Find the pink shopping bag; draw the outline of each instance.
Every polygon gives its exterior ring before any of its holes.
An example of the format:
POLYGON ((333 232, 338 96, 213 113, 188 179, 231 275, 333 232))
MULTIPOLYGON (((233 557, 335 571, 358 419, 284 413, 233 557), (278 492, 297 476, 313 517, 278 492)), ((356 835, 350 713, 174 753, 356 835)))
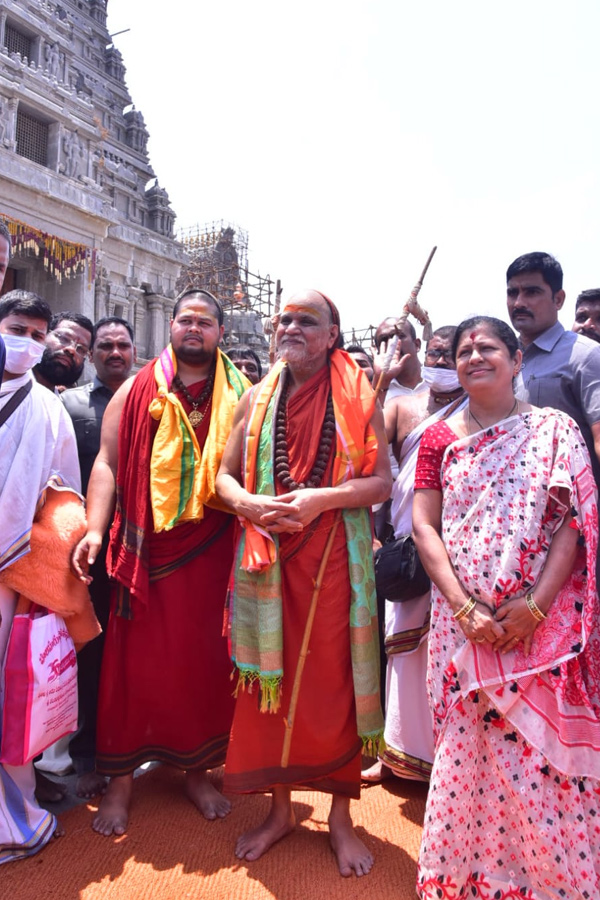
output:
POLYGON ((78 713, 77 684, 77 663, 74 645, 62 618, 56 614, 40 612, 37 607, 28 614, 15 615, 6 649, 2 678, 2 727, 0 747, 0 762, 15 766, 24 764, 63 736, 76 730, 78 713))

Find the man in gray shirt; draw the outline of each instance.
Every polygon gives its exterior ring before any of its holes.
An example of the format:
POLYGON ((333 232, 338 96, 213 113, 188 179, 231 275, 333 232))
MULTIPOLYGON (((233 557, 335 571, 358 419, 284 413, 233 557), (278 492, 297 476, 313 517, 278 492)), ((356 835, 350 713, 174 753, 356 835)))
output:
POLYGON ((565 293, 562 288, 563 270, 555 258, 543 252, 532 252, 519 257, 507 269, 507 297, 508 311, 512 324, 519 333, 523 350, 523 362, 516 388, 517 397, 540 407, 547 406, 564 411, 574 419, 579 426, 590 453, 596 483, 600 486, 600 345, 581 335, 565 330, 558 320, 558 313, 564 304, 565 293))

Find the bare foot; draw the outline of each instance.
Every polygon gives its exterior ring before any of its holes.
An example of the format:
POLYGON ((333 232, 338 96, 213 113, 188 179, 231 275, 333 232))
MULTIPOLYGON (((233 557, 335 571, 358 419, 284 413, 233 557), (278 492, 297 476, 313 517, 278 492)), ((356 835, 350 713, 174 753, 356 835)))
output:
POLYGON ((231 810, 231 803, 212 784, 203 770, 187 770, 186 775, 185 789, 188 797, 206 819, 211 820, 227 816, 231 810))
POLYGON ((392 771, 379 760, 377 760, 374 764, 361 772, 361 781, 371 784, 375 784, 379 783, 393 775, 392 771))
POLYGON ((40 804, 53 803, 62 801, 67 793, 67 789, 66 785, 52 781, 34 766, 35 774, 35 797, 40 804))
POLYGON ((345 877, 349 877, 353 872, 358 876, 369 874, 374 861, 372 855, 364 844, 357 836, 349 812, 349 801, 345 798, 333 796, 331 812, 329 818, 330 842, 338 863, 340 874, 345 877))
POLYGON ((112 834, 121 835, 125 833, 128 822, 128 813, 131 800, 131 794, 133 782, 133 774, 111 778, 99 806, 98 811, 93 820, 92 825, 93 830, 108 837, 112 834))
POLYGON ((81 798, 85 798, 90 799, 105 792, 107 787, 107 781, 105 777, 93 771, 94 772, 87 772, 79 776, 76 783, 76 795, 81 798))
POLYGON ((259 859, 270 847, 293 831, 295 827, 295 817, 291 805, 286 809, 282 807, 278 807, 274 804, 264 822, 256 828, 246 832, 239 837, 236 843, 235 854, 238 858, 253 861, 259 859))

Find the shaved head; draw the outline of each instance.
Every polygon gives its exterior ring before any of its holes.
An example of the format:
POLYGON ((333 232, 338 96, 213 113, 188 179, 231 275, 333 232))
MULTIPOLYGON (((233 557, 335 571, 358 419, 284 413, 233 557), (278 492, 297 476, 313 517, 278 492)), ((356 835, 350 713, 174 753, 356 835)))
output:
POLYGON ((377 348, 385 341, 387 341, 393 336, 398 333, 397 329, 401 326, 406 330, 413 341, 417 340, 417 336, 415 328, 406 317, 394 318, 396 317, 388 317, 379 324, 376 330, 374 341, 377 348))

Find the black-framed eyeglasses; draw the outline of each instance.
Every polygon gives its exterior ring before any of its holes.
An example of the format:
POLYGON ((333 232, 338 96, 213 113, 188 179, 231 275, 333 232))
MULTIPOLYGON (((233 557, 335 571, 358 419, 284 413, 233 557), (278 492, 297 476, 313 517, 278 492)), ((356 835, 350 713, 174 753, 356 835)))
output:
POLYGON ((436 360, 443 358, 448 361, 452 361, 453 357, 452 350, 450 349, 439 349, 433 348, 431 349, 427 349, 426 356, 436 360))

